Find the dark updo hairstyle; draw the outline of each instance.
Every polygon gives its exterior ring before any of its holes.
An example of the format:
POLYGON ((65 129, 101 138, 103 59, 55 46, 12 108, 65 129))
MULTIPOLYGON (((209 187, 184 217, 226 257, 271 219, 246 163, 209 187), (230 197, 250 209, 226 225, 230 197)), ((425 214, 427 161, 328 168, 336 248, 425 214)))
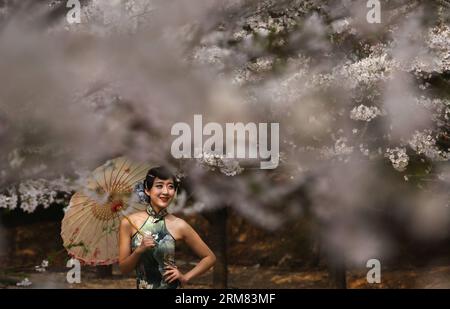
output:
POLYGON ((146 177, 144 181, 144 188, 148 190, 152 188, 155 178, 160 178, 158 179, 165 180, 172 179, 174 183, 175 190, 177 190, 179 183, 176 176, 167 168, 163 166, 159 166, 157 167, 151 168, 147 173, 146 177))

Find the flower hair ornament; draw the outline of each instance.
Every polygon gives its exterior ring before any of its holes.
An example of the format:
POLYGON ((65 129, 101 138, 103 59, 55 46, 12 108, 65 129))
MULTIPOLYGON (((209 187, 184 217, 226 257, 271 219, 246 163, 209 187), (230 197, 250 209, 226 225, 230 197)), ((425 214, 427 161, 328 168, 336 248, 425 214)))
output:
POLYGON ((140 203, 146 204, 150 203, 150 198, 145 192, 145 186, 144 184, 145 180, 143 181, 137 182, 134 188, 134 192, 135 192, 138 198, 140 203))

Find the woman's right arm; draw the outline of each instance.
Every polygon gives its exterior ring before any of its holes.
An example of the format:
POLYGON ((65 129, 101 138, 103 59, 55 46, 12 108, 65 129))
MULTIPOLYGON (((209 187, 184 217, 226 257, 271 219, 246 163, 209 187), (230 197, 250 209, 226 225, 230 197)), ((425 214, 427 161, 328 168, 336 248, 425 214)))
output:
POLYGON ((124 218, 123 218, 120 225, 119 232, 119 267, 122 274, 127 274, 133 270, 138 262, 141 254, 147 249, 155 246, 155 243, 153 239, 145 237, 139 246, 131 253, 131 238, 132 228, 130 223, 124 218))

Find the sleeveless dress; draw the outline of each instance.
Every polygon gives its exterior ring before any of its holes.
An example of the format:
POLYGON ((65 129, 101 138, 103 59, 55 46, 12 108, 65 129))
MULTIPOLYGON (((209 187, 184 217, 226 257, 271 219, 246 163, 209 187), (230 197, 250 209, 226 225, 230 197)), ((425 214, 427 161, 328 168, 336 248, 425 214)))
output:
MULTIPOLYGON (((141 255, 136 267, 136 280, 138 289, 177 289, 181 283, 177 280, 169 284, 164 280, 163 275, 165 271, 164 267, 168 265, 175 265, 175 240, 167 229, 164 217, 168 214, 165 209, 161 210, 158 214, 149 206, 147 209, 148 217, 140 229, 143 235, 149 234, 153 236, 157 244, 155 247, 148 249, 141 255)), ((131 237, 131 250, 134 251, 141 243, 143 236, 137 232, 131 237)))

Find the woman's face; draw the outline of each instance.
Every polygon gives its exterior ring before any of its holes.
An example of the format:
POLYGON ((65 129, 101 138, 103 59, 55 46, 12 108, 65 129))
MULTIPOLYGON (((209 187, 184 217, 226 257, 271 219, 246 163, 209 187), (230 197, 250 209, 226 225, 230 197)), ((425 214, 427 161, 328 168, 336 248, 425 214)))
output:
POLYGON ((145 189, 145 193, 150 197, 152 206, 158 208, 159 210, 168 207, 172 200, 174 196, 175 192, 175 188, 174 183, 172 179, 164 180, 160 179, 156 177, 150 190, 145 189))

